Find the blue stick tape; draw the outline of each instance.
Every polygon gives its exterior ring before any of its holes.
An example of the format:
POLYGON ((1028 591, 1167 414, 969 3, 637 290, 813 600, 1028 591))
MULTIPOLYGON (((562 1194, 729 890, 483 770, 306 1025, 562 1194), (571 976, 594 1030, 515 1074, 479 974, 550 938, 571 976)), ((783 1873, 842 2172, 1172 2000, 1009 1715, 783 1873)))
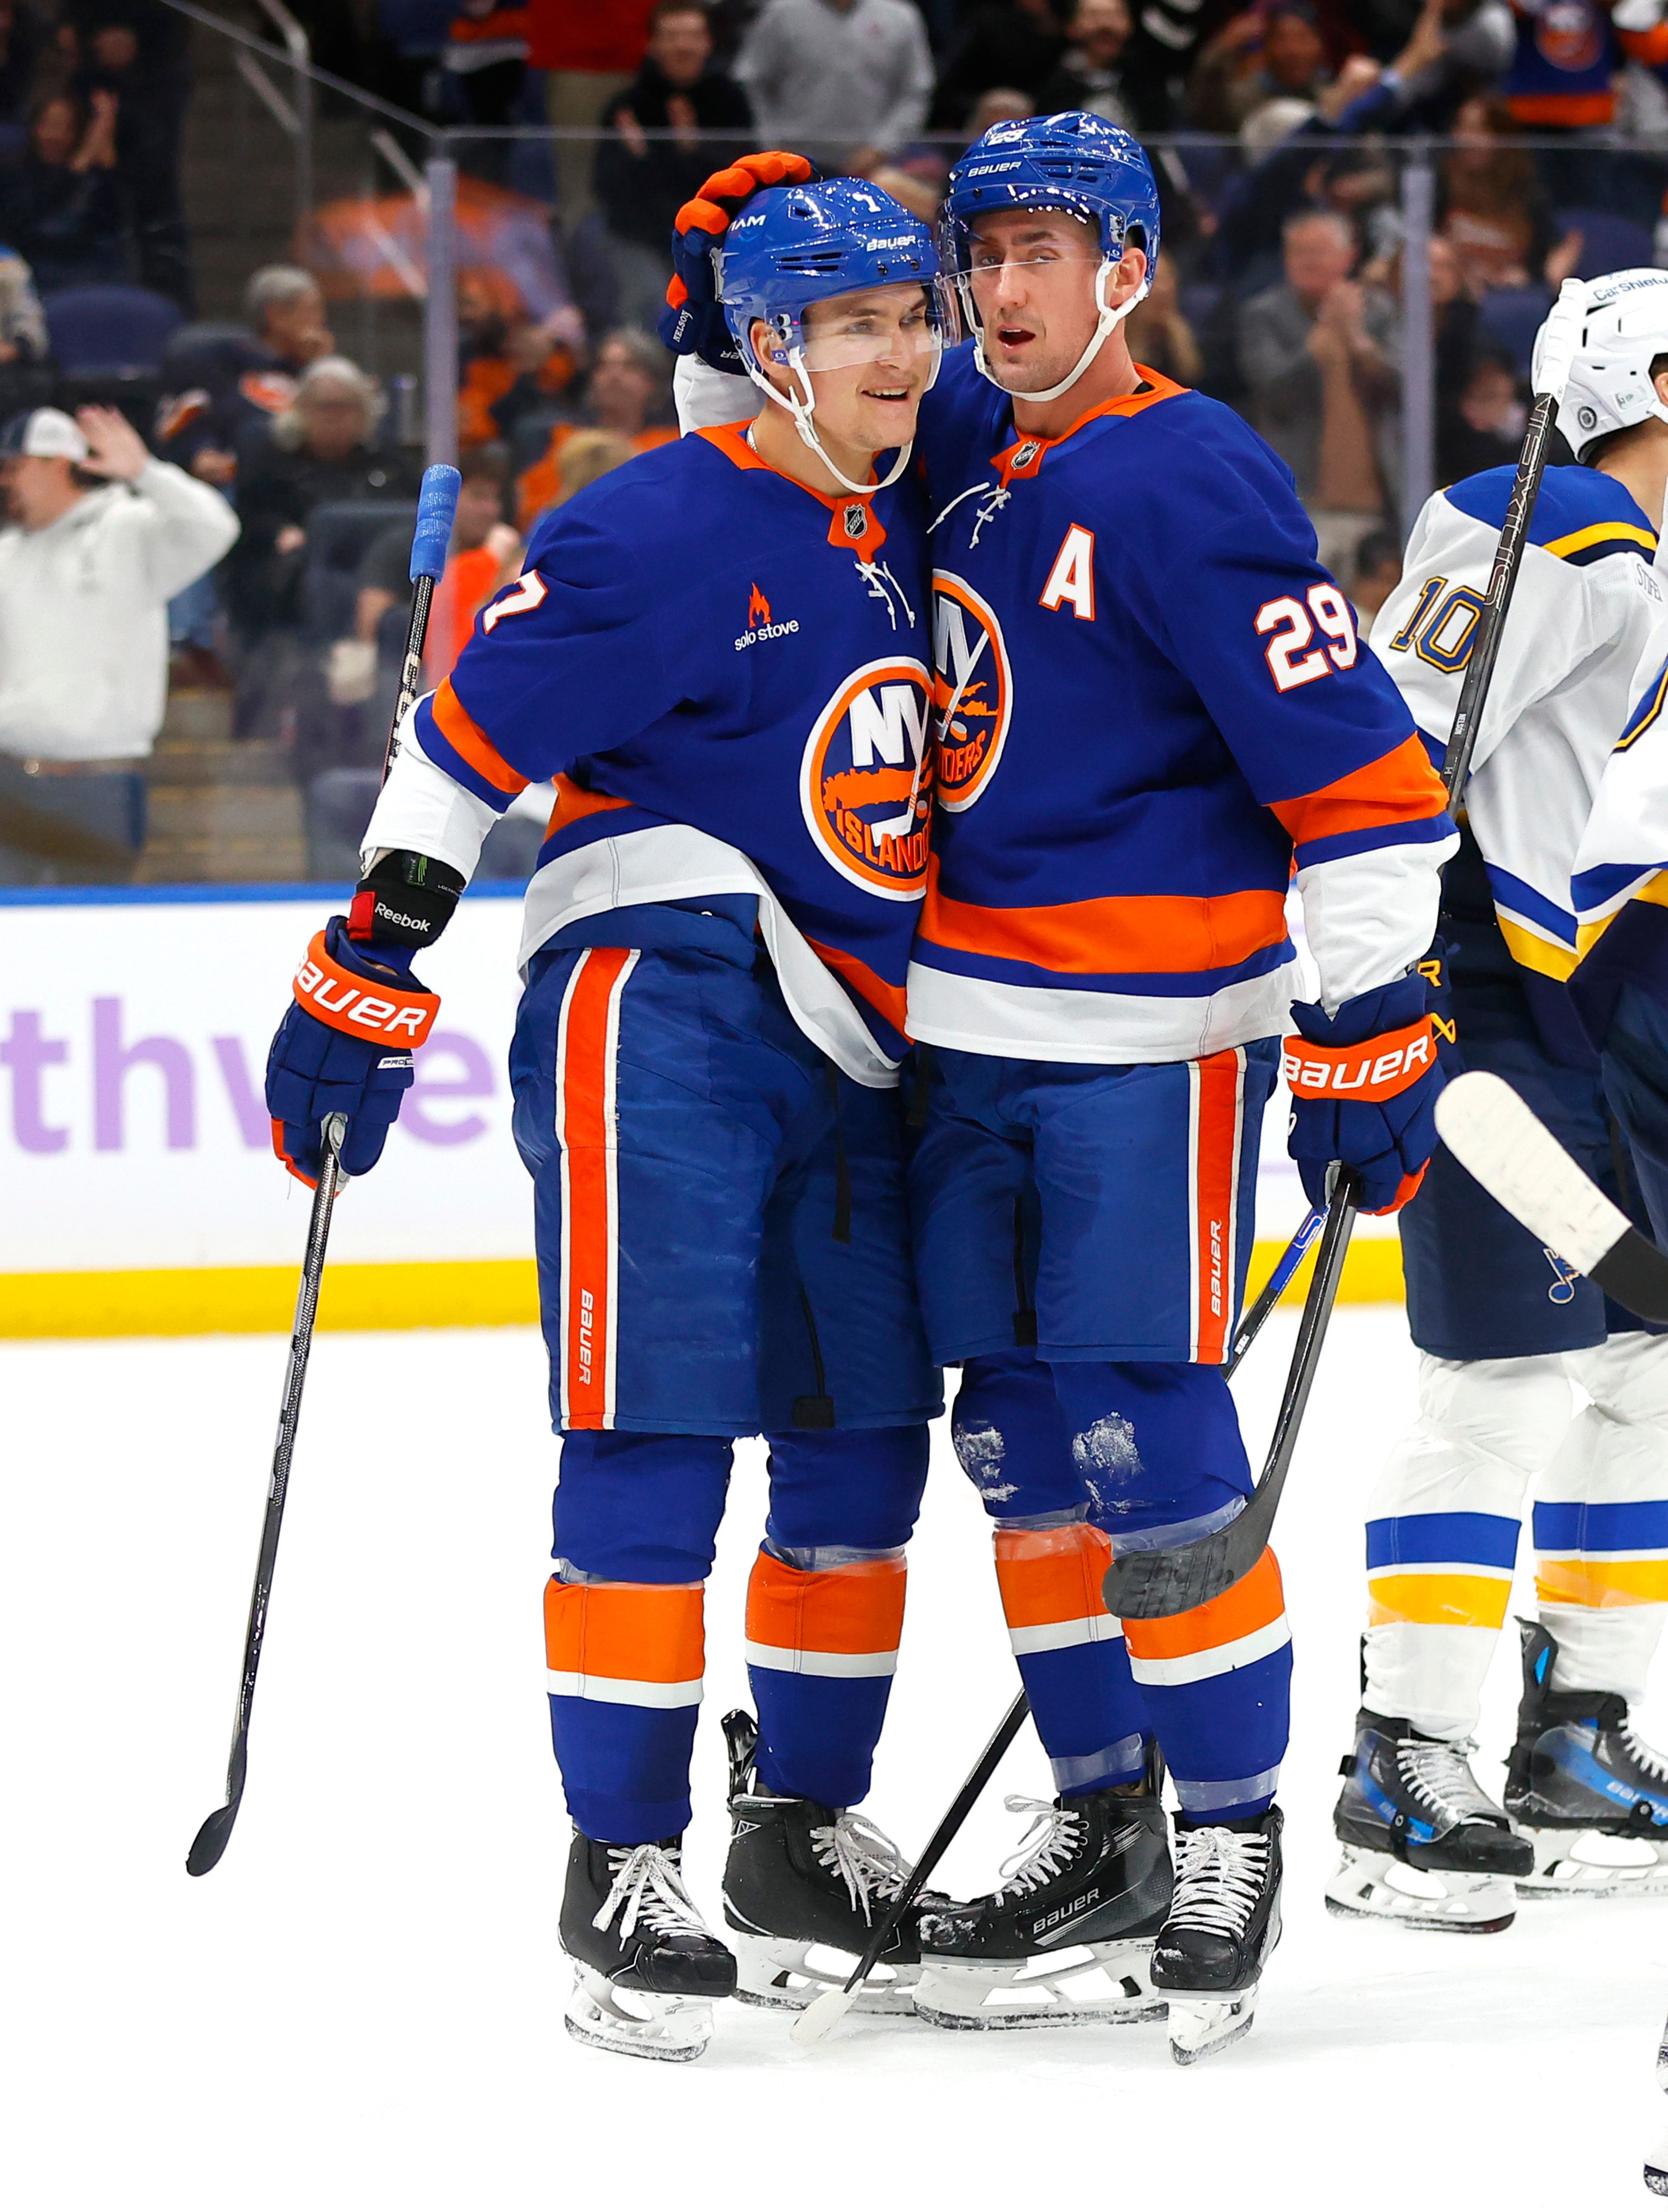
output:
POLYGON ((444 572, 462 480, 458 470, 448 465, 436 464, 425 470, 422 483, 409 571, 412 582, 425 575, 438 582, 444 572))

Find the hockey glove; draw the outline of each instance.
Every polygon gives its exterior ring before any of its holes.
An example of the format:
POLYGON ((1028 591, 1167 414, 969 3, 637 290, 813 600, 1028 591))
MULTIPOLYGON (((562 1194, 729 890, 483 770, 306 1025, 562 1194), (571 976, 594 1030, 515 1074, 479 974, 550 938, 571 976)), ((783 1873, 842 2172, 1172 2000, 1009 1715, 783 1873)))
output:
POLYGON ((721 246, 730 224, 759 188, 816 181, 820 173, 805 157, 785 152, 763 152, 744 155, 706 179, 696 197, 681 206, 675 218, 672 243, 673 274, 657 327, 662 341, 674 355, 695 355, 713 368, 736 374, 745 374, 739 349, 730 335, 719 300, 713 250, 721 246))
POLYGON ((404 1092, 414 1081, 412 1052, 427 1039, 440 1009, 439 997, 424 991, 410 969, 410 949, 381 942, 362 950, 349 940, 347 918, 338 915, 313 939, 294 980, 294 1001, 275 1035, 267 1065, 266 1093, 276 1154, 298 1179, 314 1188, 322 1165, 322 1122, 333 1113, 348 1116, 340 1164, 347 1176, 363 1175, 378 1162, 404 1092))
POLYGON ((1295 1004, 1291 1012, 1301 1035, 1285 1039, 1282 1067, 1294 1099, 1289 1146, 1312 1206, 1325 1205, 1327 1168, 1335 1159, 1355 1170, 1362 1182, 1361 1211, 1380 1214, 1395 1212, 1415 1194, 1436 1140, 1434 1104, 1446 1080, 1438 1066, 1424 976, 1417 971, 1348 1001, 1331 1018, 1318 1006, 1295 1004))

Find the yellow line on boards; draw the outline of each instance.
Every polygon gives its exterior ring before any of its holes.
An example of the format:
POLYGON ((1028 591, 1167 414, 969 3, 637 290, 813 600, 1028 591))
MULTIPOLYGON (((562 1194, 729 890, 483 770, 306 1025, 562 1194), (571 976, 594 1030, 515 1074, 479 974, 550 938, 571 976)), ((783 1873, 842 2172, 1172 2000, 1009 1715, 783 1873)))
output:
MULTIPOLYGON (((0 1274, 0 1338, 71 1338, 288 1332, 292 1324, 299 1269, 284 1267, 0 1274)), ((538 1319, 536 1271, 531 1260, 387 1263, 334 1262, 326 1267, 317 1324, 320 1329, 357 1330, 534 1324, 538 1319)), ((1396 1239, 1358 1239, 1346 1261, 1339 1298, 1352 1303, 1399 1303, 1404 1294, 1400 1249, 1396 1239)), ((1271 1271, 1281 1247, 1259 1241, 1249 1274, 1251 1296, 1271 1271)), ((1307 1260, 1283 1302, 1301 1297, 1313 1262, 1307 1260)))

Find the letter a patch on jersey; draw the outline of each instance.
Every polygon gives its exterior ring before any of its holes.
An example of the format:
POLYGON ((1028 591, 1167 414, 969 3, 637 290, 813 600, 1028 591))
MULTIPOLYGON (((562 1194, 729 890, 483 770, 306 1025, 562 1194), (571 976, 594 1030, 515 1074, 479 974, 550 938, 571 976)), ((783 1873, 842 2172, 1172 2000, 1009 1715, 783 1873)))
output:
POLYGON ((1069 602, 1077 618, 1093 622, 1095 617, 1094 573, 1095 536, 1091 531, 1074 524, 1067 530, 1039 600, 1044 609, 1055 611, 1069 602))

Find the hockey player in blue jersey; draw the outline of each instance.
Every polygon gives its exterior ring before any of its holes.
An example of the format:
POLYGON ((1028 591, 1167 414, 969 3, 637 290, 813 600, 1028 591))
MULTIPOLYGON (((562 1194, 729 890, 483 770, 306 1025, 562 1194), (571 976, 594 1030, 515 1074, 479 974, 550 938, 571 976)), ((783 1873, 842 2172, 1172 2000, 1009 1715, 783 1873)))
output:
MULTIPOLYGON (((1334 1821, 1343 1853, 1326 1895, 1336 1911, 1461 1932, 1501 1932, 1513 1921, 1519 1891, 1568 1896, 1668 1888, 1668 1772, 1630 1729, 1668 1601, 1668 1342, 1550 1254, 1442 1151, 1400 1223, 1410 1333, 1420 1352, 1419 1419, 1398 1443, 1371 1492, 1367 1517, 1368 1610, 1361 1710, 1334 1821), (1502 1808, 1481 1790, 1469 1768, 1485 1677, 1506 1618, 1525 1492, 1532 1492, 1538 1618, 1524 1625, 1524 1692, 1502 1808), (1634 1855, 1583 1842, 1583 1832, 1641 1839, 1634 1855), (1592 1401, 1576 1413, 1572 1382, 1592 1401)), ((1463 844, 1445 879, 1441 922, 1446 1066, 1487 1069, 1513 1087, 1641 1224, 1668 1127, 1659 1104, 1630 1148, 1627 1079, 1601 1062, 1571 1003, 1575 978, 1591 984, 1610 955, 1582 963, 1571 872, 1621 779, 1606 767, 1636 692, 1668 650, 1659 537, 1668 469, 1668 273, 1642 269, 1598 278, 1586 287, 1581 336, 1557 419, 1577 463, 1545 471, 1466 788, 1463 844)), ((1374 624, 1373 644, 1436 753, 1451 724, 1516 471, 1497 467, 1435 494, 1414 523, 1403 580, 1374 624)), ((1632 793, 1616 811, 1634 853, 1646 814, 1632 793)))
MULTIPOLYGON (((545 1615, 552 1735, 575 1826, 561 1929, 577 1972, 567 2024, 581 2039, 652 2058, 693 2058, 711 2034, 711 2000, 737 1987, 762 2003, 802 2005, 827 1981, 812 1948, 857 1953, 907 1870, 882 1832, 849 1809, 865 1795, 902 1626, 905 1563, 940 1396, 912 1284, 897 1079, 908 949, 924 886, 931 772, 922 514, 901 473, 941 342, 930 234, 883 193, 843 183, 762 191, 725 250, 720 288, 731 331, 776 400, 760 422, 660 448, 573 499, 536 532, 523 576, 487 606, 451 678, 415 708, 367 833, 360 892, 312 945, 273 1049, 267 1088, 280 1152, 303 1175, 316 1175, 322 1117, 344 1111, 349 1173, 375 1164, 434 1006, 409 964, 445 926, 493 823, 529 784, 554 782, 550 827, 526 896, 522 1001, 511 1057, 516 1139, 535 1180, 537 1248, 554 1421, 563 1439, 545 1615), (763 1432, 770 1447, 770 1519, 749 1587, 746 1638, 759 1723, 730 1725, 737 1820, 724 1886, 731 1949, 704 1924, 680 1872, 703 1649, 702 1599, 737 1437, 763 1432)), ((883 1960, 869 2002, 905 2010, 918 1958, 913 1914, 883 1960)), ((769 189, 784 172, 767 156, 747 173, 769 189)))
MULTIPOLYGON (((1174 2052, 1185 2062, 1245 2032, 1278 1921, 1280 1816, 1272 1802, 1286 1738, 1289 1643, 1274 1558, 1197 1613, 1120 1630, 1100 1597, 1109 1548, 1175 1543, 1219 1528, 1240 1510, 1250 1474, 1221 1367, 1249 1253, 1258 1127, 1278 1066, 1294 979, 1284 904, 1294 864, 1320 997, 1292 1008, 1293 1147, 1312 1198, 1336 1159, 1357 1170, 1368 1210, 1393 1210, 1414 1188, 1434 1141, 1434 1060, 1423 977, 1442 860, 1454 847, 1440 784, 1392 684, 1362 645, 1282 465, 1230 410, 1133 364, 1120 325, 1148 289, 1159 246, 1158 203, 1146 156, 1127 135, 1086 114, 1066 114, 993 127, 953 171, 945 215, 971 343, 949 357, 920 417, 931 522, 939 748, 934 847, 908 984, 908 1030, 930 1048, 931 1101, 912 1172, 920 1285, 934 1356, 962 1368, 953 1424, 959 1453, 995 1522, 998 1575, 1015 1650, 1058 1788, 1031 1850, 997 1892, 930 1918, 918 2008, 956 2027, 1140 2014, 1167 2000, 1174 2052), (1151 1748, 1156 1739, 1178 1792, 1174 1898, 1151 1748)), ((703 278, 688 224, 680 277, 693 299, 703 278)))

